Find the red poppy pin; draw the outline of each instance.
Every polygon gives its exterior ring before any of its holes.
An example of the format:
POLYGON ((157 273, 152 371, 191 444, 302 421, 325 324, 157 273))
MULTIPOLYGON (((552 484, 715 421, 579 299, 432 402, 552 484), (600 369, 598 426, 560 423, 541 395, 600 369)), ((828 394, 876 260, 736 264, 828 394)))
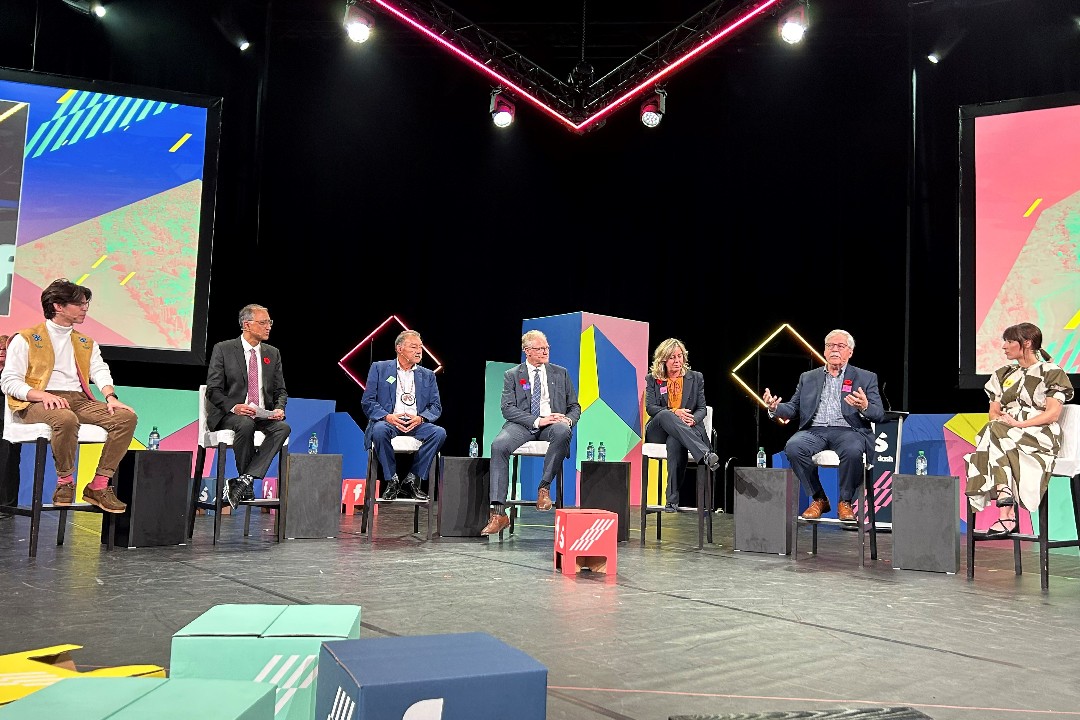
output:
POLYGON ((263 361, 265 365, 269 365, 270 363, 270 359, 269 357, 265 357, 264 356, 263 361))
POLYGON ((842 387, 842 392, 848 392, 848 393, 852 392, 852 379, 844 379, 842 387))
POLYGON ((520 379, 519 382, 523 389, 527 392, 531 390, 531 387, 526 379, 520 379))

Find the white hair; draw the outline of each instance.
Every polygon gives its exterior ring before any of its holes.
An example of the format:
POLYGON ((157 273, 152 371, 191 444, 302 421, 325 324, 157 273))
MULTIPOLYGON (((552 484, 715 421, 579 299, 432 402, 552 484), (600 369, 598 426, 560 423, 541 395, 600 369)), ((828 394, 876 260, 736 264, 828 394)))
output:
POLYGON ((855 342, 854 338, 850 333, 845 330, 841 329, 835 329, 826 334, 825 341, 826 343, 829 337, 838 334, 842 334, 846 336, 849 348, 853 350, 855 346, 855 342))

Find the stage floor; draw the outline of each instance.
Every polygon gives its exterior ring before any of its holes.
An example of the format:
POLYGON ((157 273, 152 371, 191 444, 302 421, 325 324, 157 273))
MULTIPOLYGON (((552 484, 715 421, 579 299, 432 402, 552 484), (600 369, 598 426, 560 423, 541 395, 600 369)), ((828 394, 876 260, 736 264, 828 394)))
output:
MULTIPOLYGON (((56 513, 45 514, 37 559, 27 558, 28 518, 0 519, 0 593, 6 618, 0 636, 0 654, 72 642, 85 647, 73 654, 80 669, 141 662, 168 666, 171 634, 212 606, 224 603, 342 603, 362 606, 362 637, 485 631, 529 654, 549 668, 548 719, 665 719, 675 715, 769 714, 904 706, 938 720, 1080 718, 1080 555, 1074 550, 1051 553, 1049 592, 1040 591, 1036 546, 1025 542, 1024 575, 1014 575, 1010 542, 979 543, 974 583, 966 580, 963 547, 957 575, 892 569, 890 535, 879 535, 879 559, 859 568, 856 533, 822 527, 818 555, 794 558, 733 551, 733 518, 715 513, 715 543, 698 552, 695 514, 665 515, 663 542, 656 542, 652 515, 644 549, 640 545, 633 508, 630 541, 619 547, 618 574, 565 576, 553 569, 554 513, 525 508, 516 535, 502 540, 431 540, 412 535, 412 509, 381 505, 374 541, 360 535, 360 516, 343 516, 338 539, 273 541, 271 515, 253 515, 253 536, 242 537, 243 515, 223 518, 223 541, 212 545, 212 518, 199 516, 191 546, 106 550, 99 544, 100 515, 76 512, 65 546, 55 547, 56 513)), ((809 549, 809 529, 803 528, 799 549, 809 549)), ((514 698, 507 698, 505 717, 512 719, 514 698)))

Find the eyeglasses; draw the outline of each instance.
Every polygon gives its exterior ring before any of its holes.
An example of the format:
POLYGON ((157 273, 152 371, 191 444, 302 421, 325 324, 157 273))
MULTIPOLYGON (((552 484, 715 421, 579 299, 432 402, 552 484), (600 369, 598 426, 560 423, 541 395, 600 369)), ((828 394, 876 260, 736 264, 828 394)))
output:
POLYGON ((849 346, 845 343, 826 343, 824 347, 828 350, 834 349, 841 350, 847 349, 849 346))
POLYGON ((269 328, 273 326, 274 322, 273 320, 268 319, 266 320, 253 320, 245 321, 257 324, 269 328))
POLYGON ((76 306, 82 309, 88 309, 90 305, 90 301, 77 302, 72 302, 66 303, 69 305, 76 306))
POLYGON ((525 350, 531 350, 535 352, 542 353, 550 353, 550 346, 544 346, 542 347, 530 347, 525 350))

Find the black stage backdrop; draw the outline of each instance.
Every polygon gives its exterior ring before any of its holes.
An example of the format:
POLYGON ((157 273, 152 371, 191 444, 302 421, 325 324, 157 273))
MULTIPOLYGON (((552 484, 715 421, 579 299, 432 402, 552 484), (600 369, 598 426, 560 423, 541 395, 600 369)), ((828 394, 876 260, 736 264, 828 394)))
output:
MULTIPOLYGON (((765 336, 787 321, 819 348, 828 330, 843 326, 858 339, 853 363, 879 372, 894 408, 918 412, 983 411, 982 392, 957 390, 957 147, 958 105, 1080 90, 1080 60, 1066 2, 958 0, 913 3, 822 0, 811 5, 811 29, 804 46, 792 49, 775 41, 776 19, 769 19, 669 79, 667 116, 655 131, 644 130, 631 107, 612 115, 604 127, 578 137, 521 103, 512 129, 497 132, 487 117, 489 82, 446 54, 382 18, 377 38, 361 48, 345 43, 339 27, 345 3, 314 0, 173 3, 117 0, 104 23, 77 14, 58 0, 6 2, 0 32, 0 66, 223 96, 223 120, 208 342, 237 335, 236 312, 246 301, 266 304, 277 322, 270 341, 282 348, 290 395, 334 399, 363 425, 358 388, 337 366, 338 360, 387 315, 398 314, 418 330, 447 366, 441 378, 448 454, 466 454, 468 438, 481 435, 484 362, 517 360, 521 318, 585 311, 649 322, 651 345, 670 335, 685 340, 716 412, 722 455, 749 465, 759 443, 777 452, 790 431, 767 424, 728 373, 765 336), (226 42, 221 26, 242 25, 255 45, 242 55, 226 42), (932 67, 922 58, 944 39, 953 45, 943 63, 932 67)), ((113 363, 118 383, 193 389, 205 378, 200 368, 113 363)), ((762 362, 762 380, 787 398, 805 362, 783 341, 762 362)), ((741 374, 754 384, 758 367, 751 363, 741 374)))

